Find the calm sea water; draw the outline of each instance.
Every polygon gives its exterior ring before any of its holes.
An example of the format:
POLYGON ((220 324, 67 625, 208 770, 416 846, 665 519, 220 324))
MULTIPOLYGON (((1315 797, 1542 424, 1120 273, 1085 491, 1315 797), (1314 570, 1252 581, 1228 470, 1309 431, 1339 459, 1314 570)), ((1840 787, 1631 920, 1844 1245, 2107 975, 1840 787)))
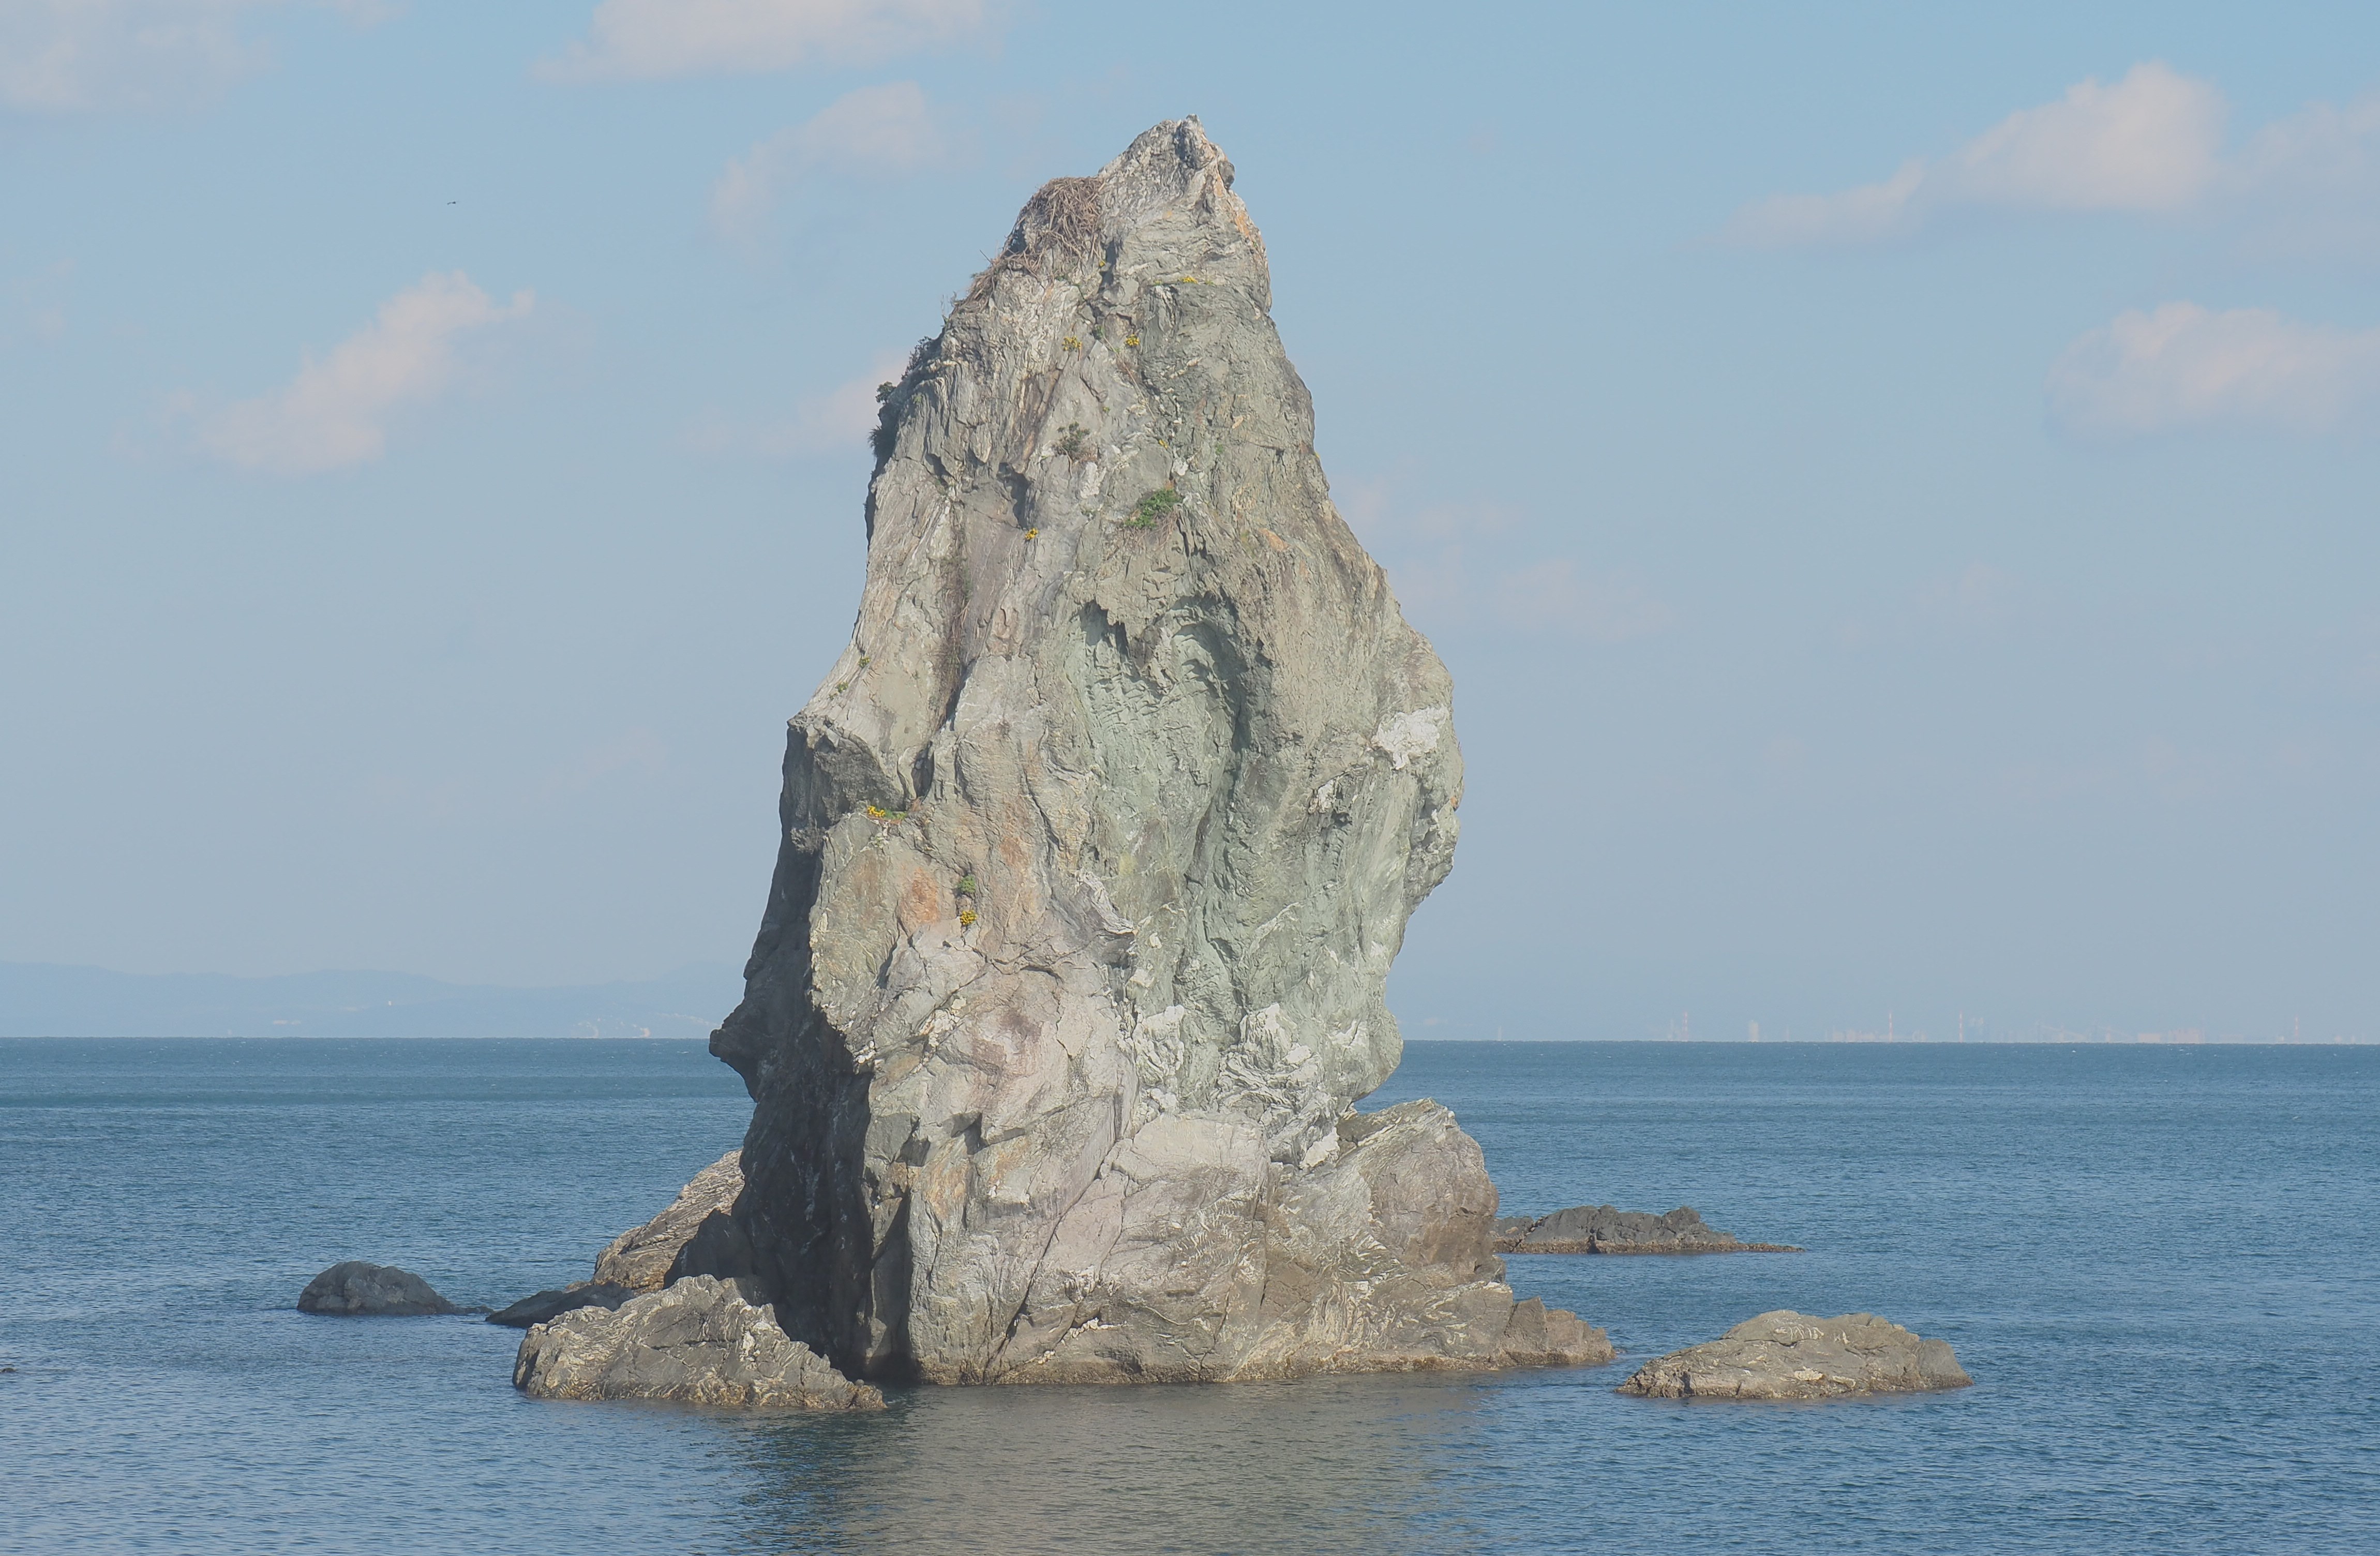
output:
POLYGON ((1740 1236, 1807 1245, 1805 1256, 1512 1259, 1514 1283, 1609 1327, 1623 1362, 1594 1371, 1138 1390, 917 1390, 879 1417, 756 1419, 658 1407, 530 1403, 507 1383, 517 1334, 471 1319, 331 1320, 298 1315, 293 1299, 312 1272, 344 1257, 403 1263, 458 1302, 494 1304, 585 1274, 596 1250, 738 1139, 747 1107, 734 1078, 693 1043, 0 1041, 0 1550, 9 1552, 1523 1551, 2380 1551, 2380 1050, 1419 1044, 1378 1102, 1433 1094, 1481 1139, 1511 1211, 1607 1200, 1656 1210, 1689 1202, 1740 1236), (1612 1393, 1631 1364, 1773 1307, 1876 1311, 1953 1343, 1979 1387, 1949 1396, 1800 1407, 1653 1404, 1612 1393))

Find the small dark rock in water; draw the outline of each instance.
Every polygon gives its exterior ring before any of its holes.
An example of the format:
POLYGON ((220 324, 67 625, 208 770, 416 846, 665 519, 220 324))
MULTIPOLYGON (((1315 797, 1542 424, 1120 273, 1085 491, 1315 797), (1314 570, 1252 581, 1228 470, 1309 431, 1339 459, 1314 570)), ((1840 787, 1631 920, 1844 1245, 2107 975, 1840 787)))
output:
POLYGON ((1869 1313, 1818 1319, 1787 1309, 1760 1315, 1729 1331, 1722 1339, 1664 1355, 1645 1365, 1619 1391, 1643 1397, 1736 1400, 1815 1400, 1873 1394, 1951 1390, 1972 1385, 1947 1342, 1925 1339, 1869 1313))
POLYGON ((1682 1207, 1662 1215, 1626 1211, 1606 1205, 1572 1208, 1537 1218, 1500 1217, 1494 1225, 1494 1246, 1498 1252, 1567 1254, 1686 1254, 1736 1252, 1803 1252, 1793 1246, 1742 1242, 1729 1233, 1708 1226, 1693 1208, 1682 1207))
POLYGON ((312 1278, 298 1298, 298 1308, 303 1312, 339 1316, 443 1316, 460 1312, 419 1276, 401 1269, 353 1259, 336 1264, 312 1278))
POLYGON ((638 1294, 625 1285, 611 1282, 579 1282, 568 1287, 538 1292, 488 1316, 488 1323, 525 1329, 578 1308, 595 1307, 613 1311, 638 1294))

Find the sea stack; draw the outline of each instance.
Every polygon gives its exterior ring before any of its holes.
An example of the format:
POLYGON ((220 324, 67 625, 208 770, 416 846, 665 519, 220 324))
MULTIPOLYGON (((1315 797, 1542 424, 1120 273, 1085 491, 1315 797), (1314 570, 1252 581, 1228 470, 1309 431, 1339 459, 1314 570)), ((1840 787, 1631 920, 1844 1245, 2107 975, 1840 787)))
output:
POLYGON ((779 1322, 853 1375, 953 1383, 1219 1380, 1355 1369, 1608 1361, 1602 1331, 1514 1297, 1488 1245, 1497 1200, 1475 1145, 1436 1103, 1354 1112, 1398 1064, 1402 1041, 1381 991, 1411 913, 1451 868, 1462 781, 1448 674, 1332 504, 1314 447, 1312 405, 1272 326, 1266 252, 1223 155, 1193 117, 1153 127, 1095 176, 1053 180, 1031 198, 998 254, 880 396, 865 581, 851 642, 789 728, 776 870, 740 1004, 711 1040, 755 1098, 731 1245, 774 1303, 779 1322))

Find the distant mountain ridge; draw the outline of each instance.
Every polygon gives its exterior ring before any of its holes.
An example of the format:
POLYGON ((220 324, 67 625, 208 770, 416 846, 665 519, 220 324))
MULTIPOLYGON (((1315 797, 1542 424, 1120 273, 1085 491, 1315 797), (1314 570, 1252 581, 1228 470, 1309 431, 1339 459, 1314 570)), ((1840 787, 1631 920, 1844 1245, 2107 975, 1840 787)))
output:
POLYGON ((455 984, 413 974, 372 971, 327 971, 259 979, 207 974, 131 974, 96 967, 50 964, 0 963, 0 1037, 633 1038, 706 1038, 742 995, 741 968, 730 964, 697 962, 653 979, 592 985, 533 988, 455 984))

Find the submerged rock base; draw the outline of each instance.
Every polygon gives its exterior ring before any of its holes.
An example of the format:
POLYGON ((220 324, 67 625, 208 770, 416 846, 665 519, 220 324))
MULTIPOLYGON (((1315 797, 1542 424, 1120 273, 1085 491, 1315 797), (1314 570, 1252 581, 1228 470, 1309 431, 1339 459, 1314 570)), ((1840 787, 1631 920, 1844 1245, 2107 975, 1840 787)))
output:
POLYGON ((515 1385, 532 1397, 585 1400, 644 1399, 750 1409, 844 1410, 884 1408, 877 1389, 853 1381, 780 1328, 770 1307, 752 1302, 738 1282, 695 1276, 630 1301, 617 1308, 582 1307, 530 1329, 520 1345, 515 1369, 515 1385))
POLYGON ((1925 1339, 1872 1314, 1856 1314, 1820 1319, 1785 1309, 1761 1315, 1730 1330, 1722 1339, 1667 1355, 1645 1364, 1619 1391, 1646 1398, 1796 1401, 1965 1388, 1973 1383, 1945 1341, 1925 1339))
POLYGON ((1495 1246, 1499 1252, 1597 1255, 1658 1255, 1747 1252, 1804 1252, 1790 1245, 1742 1242, 1729 1233, 1708 1226, 1692 1207, 1681 1207, 1666 1214, 1623 1211, 1610 1205, 1574 1208, 1535 1218, 1500 1218, 1495 1228, 1495 1246))

